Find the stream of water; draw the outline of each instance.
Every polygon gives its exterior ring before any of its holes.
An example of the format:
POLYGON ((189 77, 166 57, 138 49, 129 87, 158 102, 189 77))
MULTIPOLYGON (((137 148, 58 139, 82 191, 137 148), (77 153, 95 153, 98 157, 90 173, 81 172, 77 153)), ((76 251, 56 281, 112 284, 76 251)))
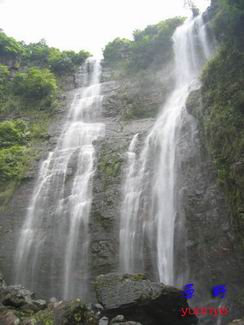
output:
POLYGON ((92 198, 92 182, 94 171, 95 150, 92 141, 104 136, 105 130, 104 124, 98 122, 101 111, 102 97, 100 91, 101 86, 99 82, 101 70, 99 61, 88 60, 81 70, 82 87, 77 89, 56 147, 42 164, 22 229, 21 229, 16 251, 16 277, 15 282, 40 293, 43 286, 49 290, 49 297, 53 296, 68 299, 79 297, 85 297, 87 293, 89 233, 88 225, 92 198))
POLYGON ((177 191, 177 174, 175 165, 177 136, 182 124, 182 114, 186 114, 184 109, 187 97, 191 91, 199 86, 198 78, 204 64, 210 56, 212 51, 208 44, 207 34, 202 16, 187 19, 183 25, 177 28, 173 36, 174 48, 174 73, 175 85, 160 113, 152 129, 146 139, 142 150, 139 154, 135 143, 138 135, 133 136, 128 153, 128 160, 126 168, 126 176, 122 198, 122 202, 120 226, 120 271, 130 273, 144 271, 149 259, 144 257, 152 252, 156 252, 155 256, 151 258, 151 263, 156 265, 156 272, 158 280, 167 284, 175 284, 174 273, 174 261, 175 243, 174 239, 176 216, 177 212, 176 203, 179 199, 177 191))

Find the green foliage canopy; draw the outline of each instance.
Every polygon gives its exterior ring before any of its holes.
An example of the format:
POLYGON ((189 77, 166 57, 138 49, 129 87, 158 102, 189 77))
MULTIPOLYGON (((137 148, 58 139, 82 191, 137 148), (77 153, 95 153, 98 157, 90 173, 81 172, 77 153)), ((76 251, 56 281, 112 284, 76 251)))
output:
POLYGON ((202 120, 206 142, 209 152, 213 158, 218 172, 218 178, 224 189, 236 220, 244 225, 244 176, 243 172, 244 160, 243 154, 244 150, 244 40, 243 36, 244 24, 244 2, 241 0, 216 0, 215 12, 211 22, 214 28, 215 35, 219 41, 219 49, 216 56, 208 63, 204 70, 202 77, 202 100, 204 109, 202 116, 202 120))
POLYGON ((26 52, 25 57, 25 63, 31 63, 37 66, 42 67, 46 67, 56 74, 63 74, 72 73, 75 71, 76 67, 80 65, 84 62, 86 58, 90 56, 90 53, 85 51, 81 51, 77 53, 73 51, 60 51, 59 49, 52 47, 48 47, 44 39, 37 43, 32 43, 28 45, 25 45, 26 52))
POLYGON ((235 49, 244 50, 244 39, 243 35, 244 27, 244 0, 218 0, 217 5, 218 3, 218 9, 213 22, 214 30, 218 40, 225 44, 235 49))
POLYGON ((6 57, 12 59, 16 59, 16 58, 21 56, 24 55, 25 50, 24 49, 24 48, 19 41, 18 43, 14 38, 8 36, 3 32, 1 30, 0 35, 0 58, 6 57))
POLYGON ((19 119, 17 120, 8 120, 0 123, 0 148, 7 147, 18 144, 19 144, 23 145, 28 143, 30 133, 29 133, 27 125, 23 120, 19 119))
POLYGON ((34 68, 30 68, 25 72, 18 72, 15 77, 13 81, 13 87, 15 94, 27 100, 46 100, 50 105, 55 98, 57 89, 56 79, 54 75, 47 69, 41 69, 32 67, 34 68))
POLYGON ((119 66, 123 66, 130 70, 137 71, 141 69, 145 69, 152 63, 157 63, 161 64, 167 61, 172 55, 172 36, 176 28, 183 23, 184 19, 185 18, 177 17, 176 18, 168 19, 155 25, 151 25, 142 30, 136 30, 133 35, 133 41, 126 39, 117 38, 106 46, 103 53, 105 62, 107 64, 114 67, 119 66))
POLYGON ((28 159, 29 161, 28 154, 28 149, 24 146, 16 145, 8 148, 6 148, 0 149, 0 182, 3 182, 13 180, 17 181, 21 178, 24 172, 27 165, 28 159))

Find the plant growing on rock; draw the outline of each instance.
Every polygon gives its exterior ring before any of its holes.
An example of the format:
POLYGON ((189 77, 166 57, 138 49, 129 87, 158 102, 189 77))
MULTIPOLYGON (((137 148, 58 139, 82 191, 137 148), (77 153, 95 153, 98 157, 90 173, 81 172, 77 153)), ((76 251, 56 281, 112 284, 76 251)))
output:
POLYGON ((57 90, 57 85, 55 77, 48 69, 41 69, 32 67, 34 68, 30 68, 25 72, 18 72, 14 78, 13 85, 14 93, 18 96, 22 98, 26 101, 38 101, 42 101, 46 106, 51 106, 56 96, 57 90))

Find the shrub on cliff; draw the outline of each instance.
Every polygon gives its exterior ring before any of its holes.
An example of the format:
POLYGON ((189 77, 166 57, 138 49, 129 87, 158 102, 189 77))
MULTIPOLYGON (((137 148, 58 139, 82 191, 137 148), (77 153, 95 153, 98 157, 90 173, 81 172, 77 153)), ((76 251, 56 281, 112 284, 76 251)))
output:
POLYGON ((18 119, 20 120, 11 120, 5 121, 0 123, 0 148, 3 147, 8 147, 12 145, 18 144, 23 145, 27 143, 29 138, 30 133, 29 133, 27 125, 25 121, 18 119))
POLYGON ((47 106, 51 106, 55 98, 57 90, 57 85, 55 77, 48 69, 41 69, 32 67, 34 68, 30 68, 25 72, 18 72, 15 77, 13 81, 13 88, 15 95, 16 95, 22 98, 27 102, 31 103, 32 102, 38 102, 42 104, 42 106, 46 105, 47 106))
POLYGON ((9 70, 7 66, 5 65, 1 65, 0 63, 0 91, 1 99, 4 99, 2 98, 5 94, 5 92, 7 88, 9 79, 9 70))
POLYGON ((7 79, 9 75, 9 70, 7 66, 5 65, 1 65, 0 63, 0 85, 1 85, 5 84, 7 79))
POLYGON ((28 149, 24 146, 16 145, 8 148, 6 148, 0 149, 0 183, 3 183, 10 180, 14 180, 16 181, 20 180, 25 172, 28 162, 29 158, 28 157, 28 149))
POLYGON ((110 42, 108 43, 105 48, 103 52, 105 62, 109 65, 112 66, 117 64, 121 61, 127 61, 132 53, 132 41, 129 40, 124 38, 117 38, 110 42))
POLYGON ((90 56, 90 53, 85 51, 81 51, 77 53, 73 51, 61 51, 58 49, 53 47, 49 47, 44 40, 39 41, 41 42, 35 43, 30 43, 29 45, 25 45, 25 50, 26 50, 24 58, 24 62, 29 65, 31 64, 40 67, 45 67, 49 69, 56 74, 63 74, 74 73, 77 67, 83 63, 86 58, 90 56))
POLYGON ((203 72, 202 81, 203 82, 202 93, 204 112, 202 119, 203 126, 208 149, 213 158, 217 168, 219 180, 225 190, 226 195, 230 203, 234 215, 244 234, 244 178, 243 174, 244 166, 244 90, 244 40, 243 36, 244 20, 244 5, 243 1, 224 0, 218 0, 218 6, 212 21, 216 37, 219 41, 219 50, 217 54, 208 64, 203 72))
POLYGON ((77 53, 73 51, 64 51, 62 52, 56 49, 52 48, 49 53, 48 62, 50 68, 53 72, 57 74, 61 74, 74 73, 77 67, 83 63, 88 56, 89 58, 90 54, 89 53, 84 51, 79 51, 81 52, 77 53))
POLYGON ((20 42, 18 42, 13 38, 8 36, 3 32, 1 30, 0 35, 0 58, 6 57, 8 59, 15 59, 18 57, 22 56, 24 53, 24 48, 20 42))
POLYGON ((148 26, 143 30, 136 30, 133 35, 134 39, 132 41, 125 39, 117 38, 106 46, 103 53, 105 62, 108 65, 114 67, 122 67, 128 70, 136 72, 142 69, 148 68, 151 63, 162 64, 171 58, 172 54, 172 36, 176 28, 183 23, 184 19, 185 18, 177 17, 176 18, 168 19, 157 24, 148 26))
POLYGON ((244 2, 241 0, 218 0, 217 4, 218 4, 217 10, 214 18, 212 23, 214 28, 215 34, 218 40, 226 45, 227 42, 230 48, 238 49, 244 51, 244 40, 243 36, 244 24, 244 2))

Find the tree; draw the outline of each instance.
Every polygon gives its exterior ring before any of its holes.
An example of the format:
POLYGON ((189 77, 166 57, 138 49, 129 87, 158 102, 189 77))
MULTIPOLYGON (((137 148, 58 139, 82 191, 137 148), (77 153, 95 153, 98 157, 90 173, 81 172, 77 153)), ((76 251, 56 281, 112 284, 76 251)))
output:
POLYGON ((13 38, 12 37, 8 37, 4 32, 0 31, 0 58, 2 55, 2 57, 6 56, 8 58, 15 59, 18 57, 22 56, 24 53, 24 49, 22 45, 13 38))
POLYGON ((18 72, 14 78, 13 87, 15 94, 27 100, 38 101, 45 101, 45 104, 50 105, 55 98, 57 87, 55 76, 47 69, 30 68, 25 72, 18 72))

